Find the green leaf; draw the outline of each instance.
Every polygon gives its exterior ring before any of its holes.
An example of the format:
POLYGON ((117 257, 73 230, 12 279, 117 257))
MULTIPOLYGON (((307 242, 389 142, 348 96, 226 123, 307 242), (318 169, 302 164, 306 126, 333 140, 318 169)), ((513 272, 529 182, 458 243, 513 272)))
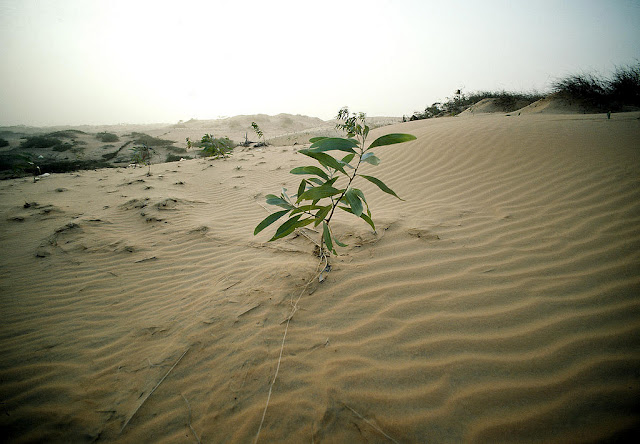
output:
POLYGON ((373 165, 377 165, 380 163, 380 159, 371 152, 367 152, 362 156, 361 161, 366 162, 373 165))
POLYGON ((323 185, 325 182, 317 178, 309 178, 308 181, 311 182, 312 182, 318 185, 323 185))
POLYGON ((328 138, 326 137, 315 137, 310 139, 309 138, 309 142, 313 144, 319 141, 328 138))
POLYGON ((355 153, 353 148, 357 146, 352 139, 336 138, 324 138, 317 141, 311 145, 309 149, 314 152, 335 151, 343 151, 351 153, 355 153))
POLYGON ((347 164, 355 157, 355 153, 354 153, 346 155, 341 161, 342 163, 347 164))
POLYGON ((388 187, 380 180, 374 177, 365 175, 358 175, 368 180, 378 186, 384 192, 394 196, 399 199, 404 201, 404 199, 400 198, 395 192, 388 187))
POLYGON ((328 205, 323 207, 316 213, 314 226, 318 226, 326 217, 332 208, 332 205, 328 205))
POLYGON ((316 175, 321 177, 326 180, 330 179, 328 176, 321 168, 314 166, 305 166, 301 167, 296 167, 289 172, 292 174, 305 174, 316 175))
POLYGON ((286 236, 294 231, 296 227, 296 223, 297 223, 301 216, 302 215, 296 215, 285 222, 279 227, 274 235, 270 240, 270 242, 286 236))
POLYGON ((318 209, 323 208, 323 207, 315 205, 302 205, 304 206, 300 206, 290 212, 292 216, 299 213, 308 212, 318 209))
POLYGON ((254 231, 254 235, 256 235, 265 228, 273 223, 289 212, 289 210, 282 210, 284 211, 279 211, 271 214, 258 224, 254 231))
POLYGON ((368 149, 371 149, 378 146, 383 146, 411 141, 416 139, 416 137, 412 135, 408 134, 402 134, 396 133, 394 134, 389 134, 382 136, 377 139, 370 145, 368 149))
POLYGON ((289 209, 293 209, 295 207, 292 205, 288 202, 280 197, 276 196, 272 194, 268 194, 266 197, 266 203, 272 205, 274 205, 289 209))
POLYGON ((359 189, 353 188, 354 192, 365 204, 367 208, 367 213, 369 216, 370 218, 371 214, 371 213, 369 209, 369 206, 366 200, 364 193, 359 189))
POLYGON ((314 187, 306 191, 299 196, 298 197, 298 202, 305 200, 317 200, 339 194, 343 192, 343 190, 337 189, 331 186, 323 185, 324 186, 314 187))
POLYGON ((359 217, 363 213, 363 208, 362 203, 353 188, 349 188, 345 194, 345 197, 349 204, 354 214, 359 217))
POLYGON ((324 242, 329 250, 335 254, 337 254, 334 249, 329 228, 326 222, 323 222, 323 238, 324 242))
POLYGON ((347 247, 348 245, 341 242, 336 238, 333 239, 338 246, 343 247, 347 247))
POLYGON ((300 196, 305 191, 307 182, 305 179, 302 179, 302 180, 298 188, 297 195, 300 196))
MULTIPOLYGON (((376 231, 374 222, 373 221, 370 216, 367 215, 363 213, 360 215, 360 219, 361 218, 371 226, 375 233, 375 231, 376 231)), ((349 213, 353 214, 353 211, 348 207, 339 206, 339 208, 349 213)))
POLYGON ((325 153, 306 150, 307 149, 298 151, 298 152, 313 158, 320 162, 323 166, 337 170, 341 172, 346 175, 346 173, 341 164, 332 156, 325 153))
POLYGON ((297 228, 305 226, 313 223, 314 219, 310 218, 301 220, 297 220, 302 216, 298 215, 288 220, 280 226, 273 237, 269 240, 272 241, 285 237, 293 232, 297 228))

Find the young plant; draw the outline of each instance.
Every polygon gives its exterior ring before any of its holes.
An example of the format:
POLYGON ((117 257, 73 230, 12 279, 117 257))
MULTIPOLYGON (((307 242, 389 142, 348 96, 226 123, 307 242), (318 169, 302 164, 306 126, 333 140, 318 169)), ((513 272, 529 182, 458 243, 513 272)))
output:
POLYGON ((261 138, 262 140, 262 144, 258 144, 257 146, 267 146, 267 143, 263 133, 259 126, 258 126, 256 122, 252 122, 251 125, 259 139, 261 138))
POLYGON ((201 140, 201 146, 203 149, 203 154, 207 156, 226 157, 227 153, 232 150, 232 142, 227 138, 214 138, 214 136, 210 134, 205 134, 201 140))
POLYGON ((151 176, 150 168, 152 152, 153 150, 144 143, 138 146, 134 146, 132 149, 133 153, 132 158, 132 162, 136 165, 141 164, 143 165, 147 164, 148 168, 147 176, 151 176))
POLYGON ((369 130, 364 113, 353 114, 345 107, 339 111, 337 119, 343 123, 337 123, 336 128, 346 131, 346 138, 315 137, 310 140, 311 146, 298 152, 316 160, 321 166, 307 166, 297 167, 291 170, 291 174, 309 176, 302 179, 294 196, 288 196, 285 188, 279 196, 271 194, 266 196, 266 202, 285 209, 271 214, 258 224, 254 231, 254 235, 288 214, 288 219, 277 229, 270 241, 286 237, 296 229, 313 223, 316 227, 322 223, 322 233, 320 239, 320 255, 328 257, 330 253, 337 254, 333 244, 345 247, 332 233, 331 220, 337 208, 362 219, 370 225, 375 233, 375 226, 369 206, 362 191, 352 186, 356 178, 362 178, 374 184, 384 192, 402 200, 397 194, 379 179, 370 175, 359 174, 360 167, 365 163, 375 166, 381 162, 371 150, 378 147, 415 140, 415 136, 408 134, 388 134, 378 138, 368 146, 365 145, 369 130), (332 151, 346 153, 340 160, 327 153, 332 151))

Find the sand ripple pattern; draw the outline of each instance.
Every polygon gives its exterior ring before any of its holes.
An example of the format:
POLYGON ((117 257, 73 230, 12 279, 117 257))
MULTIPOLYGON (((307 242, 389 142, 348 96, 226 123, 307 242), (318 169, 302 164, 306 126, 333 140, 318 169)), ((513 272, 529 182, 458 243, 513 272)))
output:
MULTIPOLYGON (((366 183, 363 187, 379 227, 377 234, 341 215, 334 229, 347 244, 323 284, 314 283, 301 299, 301 306, 290 325, 282 363, 259 442, 591 442, 621 440, 634 436, 640 425, 640 298, 640 126, 634 113, 607 118, 575 115, 514 116, 492 115, 413 122, 375 131, 415 133, 419 140, 378 150, 382 163, 374 172, 407 201, 394 200, 366 183)), ((48 182, 10 181, 0 184, 1 232, 0 290, 3 319, 0 335, 0 393, 2 397, 2 427, 13 442, 196 442, 251 442, 255 436, 277 360, 291 298, 296 298, 316 266, 310 241, 301 236, 267 244, 268 234, 252 237, 253 226, 268 213, 260 206, 266 193, 297 185, 287 172, 304 161, 294 148, 239 153, 227 162, 200 160, 153 166, 151 178, 139 170, 84 172, 78 175, 53 175, 48 182)))

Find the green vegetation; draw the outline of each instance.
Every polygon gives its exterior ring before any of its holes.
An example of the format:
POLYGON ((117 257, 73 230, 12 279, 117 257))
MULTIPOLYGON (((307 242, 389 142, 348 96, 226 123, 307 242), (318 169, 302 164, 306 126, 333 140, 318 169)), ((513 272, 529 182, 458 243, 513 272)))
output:
POLYGON ((362 219, 375 231, 375 226, 368 204, 362 191, 352 186, 356 178, 362 178, 374 184, 384 192, 400 199, 397 194, 376 177, 357 173, 361 166, 365 163, 375 166, 380 163, 380 159, 373 154, 372 148, 415 140, 415 136, 407 134, 389 134, 379 137, 366 148, 365 143, 370 129, 366 122, 364 113, 353 114, 345 107, 339 111, 337 118, 339 122, 335 128, 347 132, 346 138, 315 137, 310 140, 311 146, 298 152, 317 161, 321 166, 307 166, 297 167, 291 170, 291 174, 310 176, 302 179, 294 196, 288 196, 285 188, 279 196, 271 194, 266 196, 266 202, 285 209, 271 214, 258 224, 254 231, 255 235, 287 214, 288 218, 276 231, 270 241, 285 237, 299 228, 313 223, 316 227, 322 223, 322 232, 319 245, 319 255, 328 259, 330 253, 336 254, 334 243, 342 247, 346 246, 336 238, 331 229, 331 220, 337 208, 362 219), (348 153, 339 160, 329 154, 330 151, 348 153))
POLYGON ((572 75, 556 81, 552 85, 552 91, 566 100, 576 101, 588 111, 619 111, 640 107, 640 62, 635 65, 617 67, 611 78, 604 78, 591 74, 580 74, 572 75))
POLYGON ((226 157, 226 155, 232 151, 235 146, 234 142, 226 137, 222 138, 216 138, 210 134, 205 134, 202 138, 199 144, 202 149, 201 154, 206 157, 214 156, 219 157, 226 157))
POLYGON ((176 142, 169 140, 162 139, 153 137, 144 133, 132 132, 130 136, 133 138, 135 144, 141 145, 145 145, 151 147, 164 147, 173 145, 176 142))
MULTIPOLYGON (((614 73, 608 78, 586 73, 570 75, 552 83, 550 91, 568 102, 577 104, 587 111, 597 112, 633 110, 640 108, 640 62, 633 65, 617 67, 614 73)), ((436 102, 421 112, 415 112, 409 117, 404 116, 402 121, 424 119, 438 117, 456 115, 482 100, 488 98, 496 99, 495 105, 504 112, 512 112, 545 97, 545 95, 534 92, 530 93, 502 91, 482 91, 465 94, 458 89, 453 96, 444 102, 436 102)))
POLYGON ((0 147, 5 147, 10 145, 9 141, 3 138, 0 138, 0 147))
POLYGON ((132 147, 132 163, 136 165, 147 165, 148 169, 147 176, 151 176, 150 168, 151 164, 151 159, 153 150, 144 144, 132 147))
POLYGON ((113 168, 113 166, 107 162, 99 160, 82 160, 66 161, 49 159, 45 158, 41 159, 37 159, 29 155, 12 153, 7 155, 0 155, 0 170, 2 178, 22 177, 26 175, 36 175, 46 173, 63 173, 75 171, 102 168, 113 168))
POLYGON ((251 125, 254 131, 260 140, 261 139, 263 140, 254 146, 257 146, 255 147, 268 146, 263 132, 260 128, 256 122, 252 122, 251 125))
POLYGON ((107 143, 112 142, 116 142, 120 140, 118 136, 116 134, 107 132, 101 132, 96 134, 96 138, 102 142, 107 143))
POLYGON ((185 156, 181 156, 169 153, 166 157, 166 162, 174 162, 179 161, 182 159, 191 159, 191 157, 185 156))
POLYGON ((408 120, 412 121, 437 117, 456 115, 482 100, 489 98, 496 99, 496 105, 504 112, 510 112, 523 107, 536 101, 544 97, 544 95, 537 93, 509 92, 510 91, 481 91, 464 94, 461 90, 457 90, 453 97, 444 102, 435 102, 430 106, 425 108, 424 112, 415 112, 409 118, 403 117, 404 121, 408 120))
POLYGON ((38 135, 34 136, 26 137, 22 143, 21 141, 21 148, 50 148, 64 144, 64 142, 58 138, 45 135, 38 135))
POLYGON ((79 130, 75 130, 71 129, 69 130, 64 130, 53 132, 46 135, 50 137, 63 138, 75 139, 78 135, 83 134, 87 134, 84 132, 79 130))
POLYGON ((87 133, 77 130, 63 130, 44 134, 24 137, 20 145, 21 148, 26 149, 43 149, 50 148, 58 152, 68 151, 77 145, 84 145, 87 143, 76 139, 78 135, 87 133), (62 140, 63 139, 71 139, 72 143, 62 140))

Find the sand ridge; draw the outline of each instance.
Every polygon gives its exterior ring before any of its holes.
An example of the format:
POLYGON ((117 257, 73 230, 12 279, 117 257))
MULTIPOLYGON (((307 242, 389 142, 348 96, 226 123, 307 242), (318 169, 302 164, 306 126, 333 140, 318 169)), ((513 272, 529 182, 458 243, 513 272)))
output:
MULTIPOLYGON (((305 293, 290 325, 279 374, 259 442, 402 442, 585 442, 629 436, 638 428, 640 317, 640 202, 639 113, 625 113, 608 120, 602 115, 483 115, 415 121, 374 130, 371 137, 391 132, 411 132, 418 140, 375 150, 382 163, 369 169, 407 201, 398 201, 363 182, 378 230, 374 235, 367 224, 340 214, 333 229, 348 247, 341 250, 323 284, 315 282, 305 293)), ((298 185, 289 169, 309 163, 295 151, 301 146, 275 146, 236 153, 228 160, 197 159, 153 166, 149 177, 144 169, 98 170, 0 182, 0 306, 3 318, 0 334, 1 425, 12 442, 195 442, 194 431, 202 442, 251 442, 256 434, 276 365, 290 304, 313 274, 317 263, 311 242, 302 235, 268 243, 272 230, 253 237, 253 228, 266 214, 264 195, 298 185)))

